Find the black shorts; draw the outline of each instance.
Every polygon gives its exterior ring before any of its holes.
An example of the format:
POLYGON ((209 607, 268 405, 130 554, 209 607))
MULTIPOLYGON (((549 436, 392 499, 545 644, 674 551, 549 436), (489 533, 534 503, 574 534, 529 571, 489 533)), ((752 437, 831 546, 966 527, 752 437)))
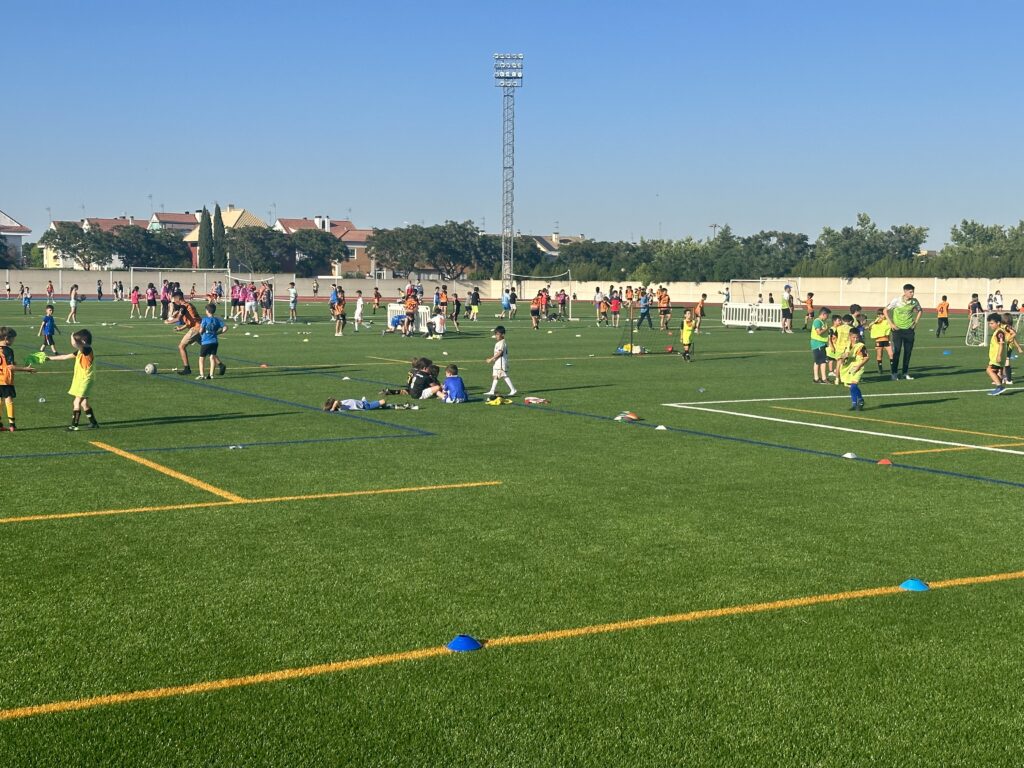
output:
POLYGON ((812 349, 812 356, 814 364, 825 364, 827 360, 826 346, 812 349))
POLYGON ((793 319, 793 313, 791 309, 782 309, 782 319, 793 319))
POLYGON ((539 317, 540 315, 540 310, 538 309, 531 308, 530 313, 532 317, 539 317))
POLYGON ((659 310, 659 314, 665 316, 663 315, 668 315, 671 313, 671 309, 667 308, 664 308, 659 310))
POLYGON ((44 337, 44 345, 54 346, 54 343, 52 334, 45 334, 44 337))
POLYGON ((231 301, 231 305, 232 307, 236 307, 241 306, 242 303, 240 299, 236 298, 232 298, 231 301))
POLYGON ((157 303, 158 302, 154 299, 147 299, 147 306, 150 307, 156 307, 157 303))
MULTIPOLYGON (((989 363, 988 368, 994 371, 999 371, 1003 370, 1004 366, 995 364, 989 363)), ((3 396, 1 392, 0 396, 3 396)))
POLYGON ((201 344, 199 355, 199 357, 207 357, 211 355, 216 355, 218 350, 219 342, 214 342, 210 344, 201 344))
POLYGON ((876 348, 887 348, 890 346, 890 342, 887 340, 880 340, 875 343, 876 348))
POLYGON ((12 398, 12 399, 16 397, 16 391, 14 385, 0 385, 0 399, 7 398, 12 398))

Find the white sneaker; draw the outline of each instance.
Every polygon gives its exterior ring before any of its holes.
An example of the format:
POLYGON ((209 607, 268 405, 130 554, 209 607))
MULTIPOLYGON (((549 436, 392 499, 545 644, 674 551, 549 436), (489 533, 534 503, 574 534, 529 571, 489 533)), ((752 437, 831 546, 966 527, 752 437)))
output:
POLYGON ((517 390, 514 390, 514 389, 509 392, 509 396, 511 397, 517 395, 517 390))
POLYGON ((904 374, 903 377, 906 380, 914 380, 915 377, 914 377, 908 373, 909 374, 904 374))

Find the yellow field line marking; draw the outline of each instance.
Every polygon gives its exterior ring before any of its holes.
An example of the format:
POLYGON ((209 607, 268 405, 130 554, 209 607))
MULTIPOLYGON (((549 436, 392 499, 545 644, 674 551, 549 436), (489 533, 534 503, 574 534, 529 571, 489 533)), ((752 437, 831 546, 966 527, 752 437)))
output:
MULTIPOLYGON (((891 455, 909 455, 931 453, 958 451, 973 450, 973 448, 963 447, 954 447, 950 448, 942 448, 892 452, 891 455)), ((1024 447, 1024 443, 1007 443, 983 446, 987 448, 1001 448, 1024 447)))
MULTIPOLYGON (((247 686, 307 678, 447 655, 449 651, 443 645, 423 648, 240 676, 173 686, 139 690, 4 709, 0 709, 0 721, 76 711, 105 706, 199 694, 247 686)), ((498 637, 486 641, 484 649, 548 642, 709 619, 761 613, 860 599, 895 595, 904 592, 897 586, 885 586, 717 608, 533 633, 498 637)), ((1024 571, 1009 572, 936 581, 929 584, 932 590, 1024 579, 1024 571)))
POLYGON ((843 414, 839 414, 814 410, 780 406, 771 406, 773 409, 808 414, 831 416, 837 418, 848 419, 925 429, 955 433, 1015 440, 1024 440, 1024 436, 1016 435, 1008 435, 921 424, 917 423, 881 419, 843 414))
POLYGON ((165 511, 186 510, 243 505, 263 504, 361 496, 383 495, 416 492, 499 486, 503 481, 481 481, 453 484, 337 492, 302 495, 189 503, 116 509, 20 516, 0 518, 0 524, 47 521, 165 511))
POLYGON ((89 441, 92 445, 176 479, 230 501, 237 502, 245 502, 245 498, 225 490, 216 487, 197 479, 184 474, 165 466, 110 445, 99 441, 89 441))

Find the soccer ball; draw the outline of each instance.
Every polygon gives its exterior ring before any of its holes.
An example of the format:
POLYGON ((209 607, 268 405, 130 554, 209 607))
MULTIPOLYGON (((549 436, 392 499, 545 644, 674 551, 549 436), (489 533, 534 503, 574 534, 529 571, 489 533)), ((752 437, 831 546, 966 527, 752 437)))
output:
POLYGON ((145 366, 144 370, 146 374, 152 375, 157 373, 157 368, 156 364, 150 363, 145 366))

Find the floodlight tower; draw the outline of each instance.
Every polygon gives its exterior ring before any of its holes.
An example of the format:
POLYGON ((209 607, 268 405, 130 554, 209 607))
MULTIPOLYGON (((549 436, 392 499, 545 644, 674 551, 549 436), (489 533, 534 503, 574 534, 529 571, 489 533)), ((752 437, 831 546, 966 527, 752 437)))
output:
POLYGON ((501 275, 503 289, 511 289, 513 281, 514 221, 514 144, 515 122, 515 89, 522 86, 524 54, 494 54, 494 69, 495 85, 501 88, 503 92, 502 233, 502 266, 501 275))

